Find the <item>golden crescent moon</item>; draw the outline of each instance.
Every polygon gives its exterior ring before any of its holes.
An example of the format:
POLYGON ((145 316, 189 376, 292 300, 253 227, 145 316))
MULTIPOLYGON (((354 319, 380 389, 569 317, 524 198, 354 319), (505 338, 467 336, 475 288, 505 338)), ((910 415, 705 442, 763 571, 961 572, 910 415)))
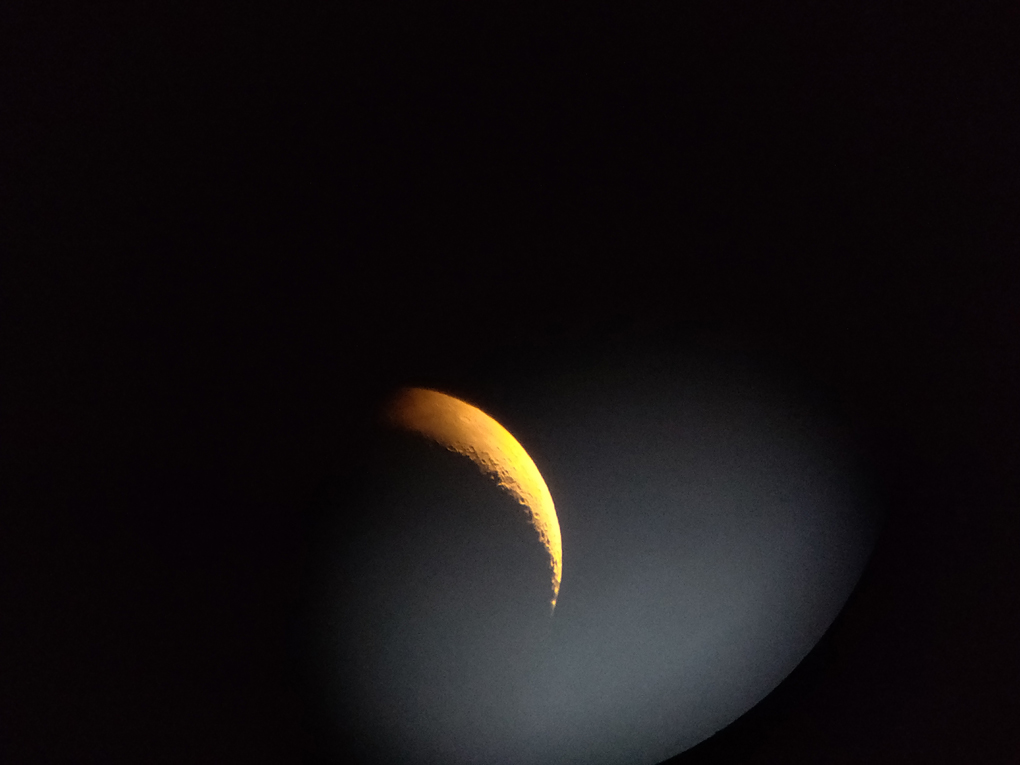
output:
POLYGON ((548 553, 550 561, 552 590, 551 607, 555 610, 562 574, 562 543, 559 523, 552 498, 546 484, 534 462, 517 440, 497 421, 479 409, 456 398, 436 391, 420 388, 405 388, 394 398, 387 411, 387 418, 394 424, 418 432, 449 450, 469 458, 486 474, 493 478, 529 512, 531 523, 548 553))

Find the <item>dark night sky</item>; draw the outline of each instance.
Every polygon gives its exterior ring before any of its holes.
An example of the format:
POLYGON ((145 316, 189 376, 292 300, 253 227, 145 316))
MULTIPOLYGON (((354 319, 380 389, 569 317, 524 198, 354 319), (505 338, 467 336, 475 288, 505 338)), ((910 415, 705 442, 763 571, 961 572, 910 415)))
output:
POLYGON ((293 7, 34 5, 3 27, 0 214, 2 323, 0 532, 0 748, 9 762, 320 762, 321 747, 294 664, 292 635, 317 529, 309 508, 337 469, 363 466, 374 411, 390 387, 412 378, 463 389, 497 380, 520 363, 653 341, 678 347, 730 338, 809 390, 816 407, 851 428, 875 475, 873 494, 888 516, 863 580, 822 642, 777 691, 732 726, 676 759, 685 763, 1015 762, 1020 743, 1016 730, 1017 434, 1017 76, 1007 43, 1019 31, 1016 10, 943 3, 868 10, 835 3, 685 4, 682 11, 623 4, 609 13, 584 7, 354 10, 322 4, 293 7))

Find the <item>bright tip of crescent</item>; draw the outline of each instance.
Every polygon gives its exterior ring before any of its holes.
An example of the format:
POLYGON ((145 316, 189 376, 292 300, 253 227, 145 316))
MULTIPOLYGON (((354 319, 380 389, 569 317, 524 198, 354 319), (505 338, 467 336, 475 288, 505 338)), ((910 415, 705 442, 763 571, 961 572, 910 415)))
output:
POLYGON ((533 461, 516 439, 494 419, 479 409, 456 398, 436 391, 420 388, 405 388, 393 400, 386 413, 392 423, 421 434, 454 452, 469 458, 485 473, 491 476, 529 512, 530 520, 549 556, 552 588, 551 613, 555 610, 562 574, 562 544, 559 523, 552 498, 545 482, 533 461))

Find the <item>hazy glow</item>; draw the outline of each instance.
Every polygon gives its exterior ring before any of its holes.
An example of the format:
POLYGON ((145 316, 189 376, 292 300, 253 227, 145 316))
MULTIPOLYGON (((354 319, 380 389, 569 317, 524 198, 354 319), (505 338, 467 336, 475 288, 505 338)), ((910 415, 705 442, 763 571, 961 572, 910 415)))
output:
POLYGON ((491 476, 529 511, 530 519, 549 555, 553 595, 550 604, 555 610, 562 574, 562 543, 559 523, 552 498, 545 482, 533 461, 516 439, 495 420, 477 408, 449 395, 421 388, 403 389, 386 412, 393 423, 420 433, 452 451, 469 458, 485 473, 491 476))

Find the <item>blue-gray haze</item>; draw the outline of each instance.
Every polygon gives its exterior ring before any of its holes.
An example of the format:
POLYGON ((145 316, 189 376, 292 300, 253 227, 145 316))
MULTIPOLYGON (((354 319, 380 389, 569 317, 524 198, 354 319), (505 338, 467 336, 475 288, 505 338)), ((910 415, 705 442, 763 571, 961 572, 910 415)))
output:
POLYGON ((556 614, 549 617, 547 558, 522 509, 467 460, 412 435, 387 436, 376 446, 378 467, 349 498, 337 499, 336 544, 329 543, 318 630, 325 683, 324 709, 344 744, 385 761, 441 763, 571 763, 597 765, 656 763, 689 748, 731 722, 769 693, 803 658, 834 619, 859 576, 871 547, 875 524, 863 502, 852 442, 800 391, 736 359, 711 363, 691 357, 618 353, 584 364, 545 365, 536 375, 509 370, 461 395, 492 415, 517 436, 542 471, 556 504, 563 536, 563 582, 556 614))

